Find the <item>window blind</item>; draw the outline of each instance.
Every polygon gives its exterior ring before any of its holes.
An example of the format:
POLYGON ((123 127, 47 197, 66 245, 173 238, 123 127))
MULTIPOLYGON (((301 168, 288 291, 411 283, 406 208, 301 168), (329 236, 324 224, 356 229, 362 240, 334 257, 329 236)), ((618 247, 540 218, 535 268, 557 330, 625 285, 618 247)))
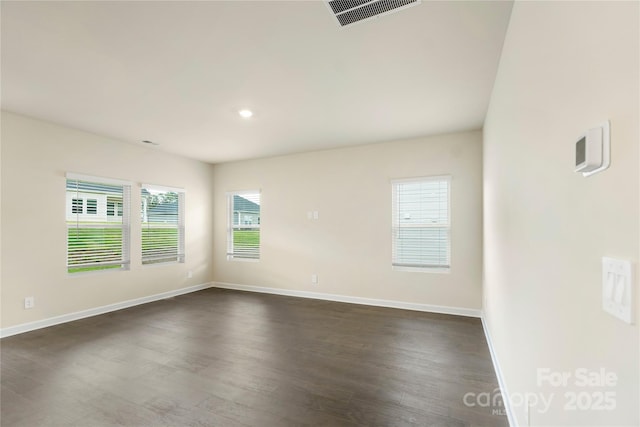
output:
POLYGON ((398 267, 433 269, 448 269, 450 265, 450 177, 433 177, 404 180, 392 181, 392 265, 398 267))
POLYGON ((130 184, 114 180, 92 177, 67 174, 66 185, 67 259, 67 272, 73 273, 111 269, 128 269, 130 264, 129 248, 130 240, 130 184), (122 208, 119 216, 110 215, 107 208, 109 201, 119 204, 122 208))
POLYGON ((228 193, 227 197, 228 205, 228 246, 227 255, 228 259, 252 259, 256 260, 260 258, 260 208, 261 196, 259 191, 228 193))
POLYGON ((184 216, 185 194, 184 190, 155 186, 144 183, 141 190, 141 216, 142 224, 141 233, 142 255, 142 264, 150 264, 185 261, 185 223, 184 216))

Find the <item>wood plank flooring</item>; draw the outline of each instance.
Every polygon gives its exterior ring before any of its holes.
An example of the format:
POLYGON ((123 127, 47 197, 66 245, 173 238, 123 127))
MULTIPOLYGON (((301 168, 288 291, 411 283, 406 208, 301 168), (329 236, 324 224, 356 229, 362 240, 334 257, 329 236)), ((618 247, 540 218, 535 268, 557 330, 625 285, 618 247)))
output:
POLYGON ((464 405, 463 398, 466 393, 493 393, 498 386, 479 319, 217 289, 207 290, 2 339, 1 344, 1 426, 384 426, 507 426, 506 416, 492 414, 493 408, 464 405))

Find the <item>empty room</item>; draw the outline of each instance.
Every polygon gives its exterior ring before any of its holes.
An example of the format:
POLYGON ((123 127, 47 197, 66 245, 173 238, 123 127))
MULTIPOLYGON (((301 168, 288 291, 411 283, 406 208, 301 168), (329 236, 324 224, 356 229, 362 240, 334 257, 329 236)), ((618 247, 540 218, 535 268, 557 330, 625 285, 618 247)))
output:
POLYGON ((640 426, 640 347, 638 269, 640 257, 640 1, 479 1, 379 0, 237 1, 0 1, 0 164, 1 168, 0 233, 0 426, 374 426, 491 427, 495 426, 640 426))

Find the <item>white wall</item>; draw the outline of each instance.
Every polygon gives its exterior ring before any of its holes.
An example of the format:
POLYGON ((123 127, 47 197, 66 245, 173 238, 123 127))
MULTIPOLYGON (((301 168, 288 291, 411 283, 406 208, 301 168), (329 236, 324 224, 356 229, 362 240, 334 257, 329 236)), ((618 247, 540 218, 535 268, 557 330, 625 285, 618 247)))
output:
POLYGON ((216 281, 239 284, 453 307, 479 309, 481 304, 481 132, 472 132, 401 141, 218 165, 214 166, 214 276, 216 281), (450 274, 404 272, 391 270, 391 178, 452 174, 452 257, 450 274), (262 189, 261 212, 261 260, 256 263, 226 260, 226 191, 262 189), (319 211, 319 221, 307 220, 307 211, 319 211), (310 276, 315 273, 319 275, 319 284, 312 285, 310 276))
POLYGON ((212 279, 211 258, 212 210, 211 165, 167 154, 160 151, 121 142, 7 112, 2 112, 2 193, 1 316, 3 328, 200 284, 208 283, 212 279), (129 180, 135 183, 132 189, 132 213, 131 270, 68 275, 66 268, 65 172, 129 180), (149 266, 141 266, 140 241, 140 182, 184 188, 186 192, 186 263, 149 266), (36 304, 34 309, 24 310, 23 298, 34 295, 36 304), (193 271, 193 278, 187 279, 188 270, 193 271))
MULTIPOLYGON (((639 207, 639 2, 517 2, 514 6, 484 131, 484 312, 508 390, 511 394, 540 393, 554 397, 550 410, 541 414, 536 406, 530 409, 530 425, 639 425, 639 325, 629 326, 601 311, 601 256, 612 256, 639 262, 639 207), (607 119, 611 120, 612 166, 603 173, 587 178, 573 172, 574 144, 580 133, 607 119), (616 410, 565 410, 566 392, 587 392, 590 398, 600 391, 615 392, 616 410), (576 368, 603 369, 618 375, 616 387, 576 387, 576 368), (571 372, 567 387, 537 386, 537 368, 571 372)), ((514 406, 519 425, 529 425, 522 406, 514 406)))

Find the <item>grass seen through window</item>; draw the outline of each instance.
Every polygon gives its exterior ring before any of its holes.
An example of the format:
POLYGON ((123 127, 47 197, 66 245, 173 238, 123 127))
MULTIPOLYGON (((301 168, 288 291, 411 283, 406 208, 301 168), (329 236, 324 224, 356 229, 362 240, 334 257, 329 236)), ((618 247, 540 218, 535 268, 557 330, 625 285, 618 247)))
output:
POLYGON ((235 229, 237 230, 233 230, 233 244, 235 249, 237 253, 244 253, 248 254, 257 253, 259 249, 260 245, 260 230, 239 230, 235 229))
POLYGON ((87 267, 80 267, 80 265, 97 262, 116 262, 122 259, 122 229, 118 228, 68 228, 68 272, 71 273, 121 268, 121 265, 108 265, 102 266, 98 265, 87 267))

